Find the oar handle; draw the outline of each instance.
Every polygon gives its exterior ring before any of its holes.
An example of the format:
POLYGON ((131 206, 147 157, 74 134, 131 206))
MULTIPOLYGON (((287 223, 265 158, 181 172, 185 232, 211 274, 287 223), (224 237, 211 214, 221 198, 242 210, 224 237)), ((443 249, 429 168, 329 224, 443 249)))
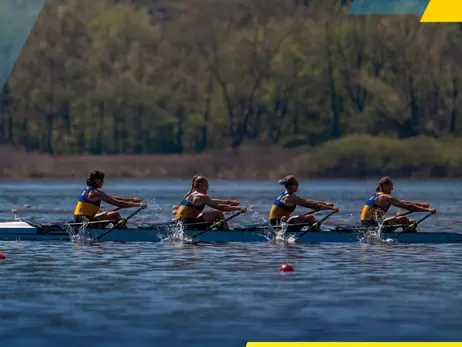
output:
POLYGON ((406 228, 401 231, 400 233, 402 233, 406 232, 410 229, 412 228, 416 228, 419 224, 428 218, 434 213, 432 212, 430 212, 427 214, 419 220, 418 221, 413 223, 406 228))
POLYGON ((116 223, 116 225, 115 225, 107 231, 97 237, 97 241, 99 240, 106 235, 111 232, 117 227, 125 223, 131 218, 142 210, 146 208, 147 207, 141 207, 139 208, 127 217, 123 219, 116 223))

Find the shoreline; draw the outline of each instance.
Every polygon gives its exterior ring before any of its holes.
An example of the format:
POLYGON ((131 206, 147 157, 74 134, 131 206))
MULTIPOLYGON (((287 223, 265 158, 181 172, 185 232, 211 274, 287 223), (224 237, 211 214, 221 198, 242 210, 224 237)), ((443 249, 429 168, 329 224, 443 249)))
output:
MULTIPOLYGON (((4 177, 0 176, 0 179, 5 182, 44 182, 44 183, 52 181, 59 183, 78 181, 84 182, 86 175, 69 177, 57 176, 51 176, 31 177, 4 177)), ((125 181, 129 182, 135 180, 143 182, 154 181, 191 181, 192 176, 178 177, 149 176, 137 177, 118 176, 106 173, 106 179, 112 181, 124 182, 125 181)), ((295 175, 299 181, 337 182, 346 181, 360 182, 369 181, 374 182, 379 180, 382 176, 352 177, 339 177, 313 176, 309 177, 295 175)), ((426 182, 445 182, 452 183, 462 182, 462 178, 457 178, 451 177, 447 178, 443 177, 409 177, 394 175, 390 176, 394 181, 409 182, 423 181, 426 182)), ((282 176, 278 178, 258 177, 217 177, 209 175, 204 175, 208 180, 217 181, 230 181, 251 182, 255 181, 273 183, 284 177, 282 176)))
POLYGON ((329 142, 317 147, 300 147, 291 149, 269 146, 256 146, 241 148, 235 152, 227 150, 219 152, 198 154, 104 155, 79 155, 55 156, 31 152, 5 145, 0 147, 0 156, 2 164, 0 168, 0 178, 5 181, 82 180, 92 171, 97 170, 103 171, 109 179, 132 179, 147 180, 158 179, 189 180, 198 173, 212 180, 261 180, 276 181, 291 174, 302 180, 336 181, 341 180, 375 181, 384 176, 390 176, 395 179, 410 181, 422 180, 429 181, 454 182, 462 181, 462 143, 459 139, 443 140, 420 138, 401 140, 369 136, 352 136, 329 142))
MULTIPOLYGON (((41 177, 0 177, 0 179, 5 182, 45 182, 55 181, 57 183, 63 183, 73 181, 83 181, 86 177, 57 177, 53 176, 41 177)), ((296 176, 299 181, 335 182, 344 181, 352 181, 356 182, 371 181, 376 182, 380 177, 310 177, 296 176)), ((123 177, 111 175, 107 177, 108 180, 121 182, 137 180, 146 182, 149 181, 161 181, 165 180, 174 181, 190 181, 192 177, 152 177, 148 176, 144 177, 123 177)), ((393 181, 410 182, 414 182, 419 181, 445 183, 443 182, 453 183, 462 182, 462 178, 442 178, 434 177, 420 178, 392 176, 393 181)), ((238 181, 245 182, 260 181, 258 182, 267 181, 270 183, 278 182, 274 179, 264 178, 248 178, 244 177, 228 178, 219 178, 211 176, 206 176, 208 180, 217 181, 238 181)))

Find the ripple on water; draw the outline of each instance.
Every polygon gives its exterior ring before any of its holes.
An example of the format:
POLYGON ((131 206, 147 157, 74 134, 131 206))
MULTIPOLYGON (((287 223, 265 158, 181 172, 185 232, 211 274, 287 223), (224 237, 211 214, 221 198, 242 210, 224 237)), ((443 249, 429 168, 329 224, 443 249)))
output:
MULTIPOLYGON (((0 242, 0 250, 8 256, 0 265, 1 284, 0 289, 0 341, 6 346, 62 347, 87 346, 191 346, 212 347, 245 346, 245 341, 330 341, 349 340, 460 341, 462 337, 462 316, 460 309, 462 302, 462 249, 461 245, 337 244, 307 245, 279 243, 208 245, 198 246, 167 242, 155 244, 131 243, 124 244, 110 243, 88 246, 77 246, 70 243, 0 242), (283 262, 293 264, 295 272, 281 274, 278 269, 283 262)), ((400 183, 410 200, 431 200, 439 212, 423 228, 439 227, 448 231, 459 231, 459 215, 453 207, 458 198, 456 183, 450 185, 418 182, 409 185, 400 183)), ((331 223, 354 221, 364 200, 376 186, 351 181, 326 183, 308 182, 300 186, 321 199, 335 202, 342 211, 331 223)), ((58 186, 41 184, 4 185, 0 199, 5 206, 35 202, 42 204, 41 209, 56 209, 56 200, 60 199, 62 206, 73 206, 81 185, 76 183, 58 186)), ((137 195, 155 200, 156 209, 151 217, 148 210, 137 216, 141 222, 171 218, 170 208, 189 187, 190 181, 175 185, 160 183, 110 183, 115 195, 137 195)), ((267 203, 279 193, 277 184, 260 182, 221 183, 212 194, 247 199, 241 203, 257 206, 253 215, 239 217, 239 222, 258 222, 267 215, 267 203)), ((44 216, 53 220, 64 216, 44 216)))
POLYGON ((255 245, 244 244, 180 248, 172 244, 105 244, 101 247, 76 247, 69 243, 12 243, 1 244, 9 259, 0 266, 3 275, 0 308, 4 323, 0 329, 0 336, 25 344, 34 336, 38 344, 48 345, 76 337, 89 342, 93 339, 118 345, 135 341, 144 344, 154 341, 170 341, 176 345, 220 342, 230 346, 246 340, 337 340, 450 339, 460 336, 460 315, 457 308, 462 301, 460 293, 460 249, 453 246, 370 246, 366 248, 359 244, 318 246, 269 247, 263 244, 255 245), (279 274, 279 265, 285 262, 293 263, 294 273, 279 274))

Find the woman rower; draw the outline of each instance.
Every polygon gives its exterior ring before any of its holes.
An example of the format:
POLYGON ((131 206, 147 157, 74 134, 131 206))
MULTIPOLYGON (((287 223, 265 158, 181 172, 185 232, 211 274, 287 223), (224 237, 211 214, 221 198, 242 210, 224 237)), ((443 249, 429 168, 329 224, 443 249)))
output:
POLYGON ((436 213, 436 209, 430 208, 428 203, 416 202, 411 202, 404 200, 400 200, 392 196, 392 192, 394 188, 393 183, 390 177, 383 177, 379 182, 376 188, 376 193, 367 199, 361 213, 361 224, 367 227, 377 227, 381 221, 384 225, 398 225, 403 227, 404 229, 410 226, 414 221, 405 216, 397 216, 388 218, 384 220, 383 217, 388 211, 391 205, 413 212, 427 212, 436 213))
MULTIPOLYGON (((230 211, 236 211, 247 212, 247 207, 239 207, 240 202, 236 200, 227 200, 211 199, 208 195, 209 184, 206 178, 202 176, 194 176, 192 180, 190 191, 185 195, 176 213, 176 218, 184 223, 184 226, 188 228, 199 229, 205 229, 211 225, 216 221, 225 219, 222 211, 232 212, 230 211), (208 206, 216 210, 203 212, 205 206, 208 206)), ((229 230, 229 226, 226 222, 221 225, 221 230, 229 230)))
POLYGON ((303 226, 308 225, 312 225, 316 220, 312 214, 314 212, 310 212, 303 214, 291 216, 291 215, 295 210, 297 206, 301 206, 312 209, 316 211, 325 210, 331 210, 338 211, 338 208, 331 203, 305 199, 297 195, 299 184, 295 176, 290 175, 279 181, 279 183, 285 187, 285 191, 275 200, 270 211, 269 216, 270 223, 273 225, 279 224, 282 220, 290 224, 297 224, 303 226))
POLYGON ((136 207, 138 206, 146 208, 146 204, 142 202, 140 198, 126 198, 108 195, 101 190, 104 184, 104 180, 105 174, 100 171, 92 171, 86 181, 87 187, 82 192, 76 206, 74 213, 74 219, 75 223, 82 223, 98 221, 105 221, 101 223, 95 223, 87 225, 96 228, 106 227, 111 222, 115 224, 122 219, 119 213, 114 211, 99 212, 101 203, 103 201, 109 204, 122 208, 136 207))

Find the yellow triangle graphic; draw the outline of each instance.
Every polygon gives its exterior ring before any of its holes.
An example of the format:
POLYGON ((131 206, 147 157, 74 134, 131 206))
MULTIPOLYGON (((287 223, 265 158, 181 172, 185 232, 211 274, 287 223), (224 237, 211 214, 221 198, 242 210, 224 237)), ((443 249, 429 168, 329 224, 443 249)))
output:
POLYGON ((429 3, 422 17, 421 18, 420 22, 435 23, 462 22, 462 0, 429 0, 429 3))

